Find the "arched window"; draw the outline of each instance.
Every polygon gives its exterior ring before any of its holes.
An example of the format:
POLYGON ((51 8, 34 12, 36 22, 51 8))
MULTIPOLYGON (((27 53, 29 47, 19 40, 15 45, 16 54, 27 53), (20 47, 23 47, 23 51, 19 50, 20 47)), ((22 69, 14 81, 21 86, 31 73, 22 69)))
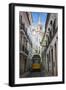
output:
POLYGON ((48 28, 48 31, 50 31, 50 28, 48 28))
POLYGON ((53 29, 57 28, 56 27, 56 19, 55 17, 53 25, 53 29))
POLYGON ((56 18, 54 19, 53 28, 53 32, 55 35, 56 31, 56 18))
POLYGON ((52 27, 52 21, 51 19, 50 24, 52 27))
POLYGON ((52 39, 52 32, 51 31, 49 32, 50 40, 52 39))

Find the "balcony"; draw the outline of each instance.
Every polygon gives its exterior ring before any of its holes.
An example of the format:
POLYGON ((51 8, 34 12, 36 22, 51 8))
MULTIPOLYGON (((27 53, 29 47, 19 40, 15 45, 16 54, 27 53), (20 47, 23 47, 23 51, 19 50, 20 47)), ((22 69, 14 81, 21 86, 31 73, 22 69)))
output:
POLYGON ((25 47, 25 50, 24 50, 27 55, 30 53, 28 51, 25 47))
POLYGON ((20 49, 28 55, 29 53, 27 49, 24 45, 22 45, 22 49, 20 49))

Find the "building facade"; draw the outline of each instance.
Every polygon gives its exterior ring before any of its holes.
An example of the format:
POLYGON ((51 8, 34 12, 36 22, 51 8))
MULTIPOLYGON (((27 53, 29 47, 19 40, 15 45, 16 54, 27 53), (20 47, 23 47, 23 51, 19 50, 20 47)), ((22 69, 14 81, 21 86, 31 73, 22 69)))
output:
MULTIPOLYGON (((41 54, 42 48, 40 44, 41 40, 42 40, 43 34, 44 33, 43 30, 43 26, 41 22, 41 17, 39 15, 37 24, 32 27, 33 35, 32 33, 33 40, 32 38, 33 44, 33 56, 35 54, 39 54, 41 58, 41 54)), ((41 59, 42 61, 42 58, 41 59)))
POLYGON ((29 73, 25 73, 29 71, 29 65, 30 61, 27 60, 29 60, 28 56, 29 58, 29 53, 32 47, 32 43, 28 34, 28 27, 30 26, 32 18, 31 20, 31 14, 26 12, 19 12, 19 35, 20 33, 19 37, 20 35, 19 41, 19 45, 20 51, 19 49, 20 61, 20 66, 19 64, 20 68, 19 66, 20 70, 20 74, 19 72, 20 77, 22 77, 28 74, 29 73), (28 44, 29 44, 29 45, 28 46, 28 44))
POLYGON ((56 13, 49 13, 47 16, 47 18, 45 26, 45 31, 41 44, 43 45, 42 49, 43 47, 42 56, 42 60, 44 69, 46 72, 48 76, 57 76, 58 74, 58 65, 57 67, 58 61, 58 14, 56 13))

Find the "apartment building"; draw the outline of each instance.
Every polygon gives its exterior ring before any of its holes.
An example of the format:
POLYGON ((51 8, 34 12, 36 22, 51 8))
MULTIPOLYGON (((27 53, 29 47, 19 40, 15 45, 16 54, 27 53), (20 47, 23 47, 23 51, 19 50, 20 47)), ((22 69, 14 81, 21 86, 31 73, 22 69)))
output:
POLYGON ((30 20, 32 20, 31 17, 31 13, 25 12, 19 12, 19 35, 20 33, 19 37, 20 36, 19 40, 19 44, 20 52, 19 50, 20 60, 20 77, 23 77, 27 75, 29 73, 27 73, 29 70, 29 63, 31 62, 27 61, 30 59, 28 59, 30 50, 32 50, 29 48, 32 48, 32 43, 29 36, 27 32, 28 32, 28 28, 30 25, 32 21, 30 20), (29 43, 29 47, 28 49, 28 45, 29 43))
POLYGON ((56 13, 48 13, 46 22, 45 27, 45 32, 43 37, 42 40, 41 44, 43 49, 42 52, 42 60, 44 69, 46 72, 48 76, 57 76, 58 74, 58 65, 57 67, 58 63, 58 14, 56 13))

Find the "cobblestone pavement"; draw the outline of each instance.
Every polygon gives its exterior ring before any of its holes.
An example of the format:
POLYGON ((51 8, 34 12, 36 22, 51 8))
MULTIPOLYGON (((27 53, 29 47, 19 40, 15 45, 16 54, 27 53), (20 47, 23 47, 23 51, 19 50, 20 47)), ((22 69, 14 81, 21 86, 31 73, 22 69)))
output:
POLYGON ((44 72, 40 71, 36 72, 38 71, 32 71, 34 72, 30 72, 30 74, 26 77, 44 77, 44 72))

